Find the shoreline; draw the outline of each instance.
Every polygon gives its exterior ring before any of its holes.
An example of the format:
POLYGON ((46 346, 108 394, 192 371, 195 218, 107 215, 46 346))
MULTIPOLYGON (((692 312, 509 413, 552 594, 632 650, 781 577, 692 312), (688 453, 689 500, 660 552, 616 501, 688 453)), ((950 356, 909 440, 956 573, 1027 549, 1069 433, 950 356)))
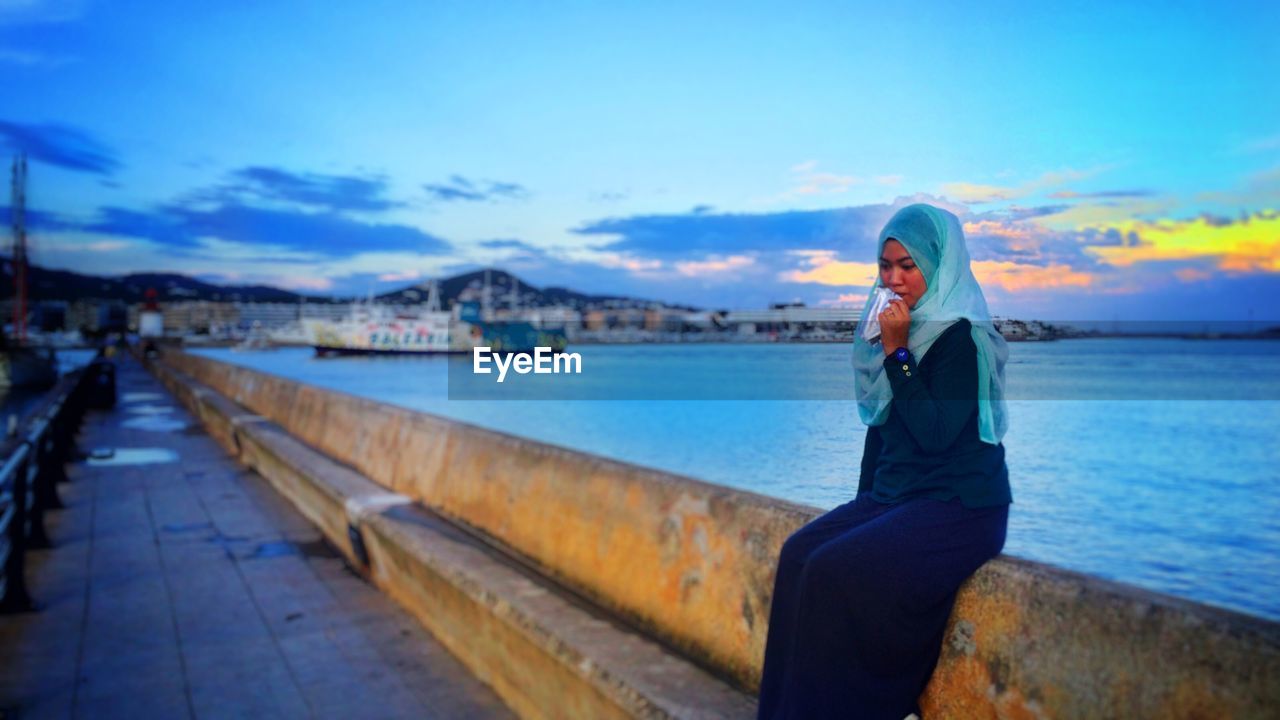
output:
MULTIPOLYGON (((853 337, 827 339, 811 338, 802 339, 768 338, 751 339, 742 337, 679 339, 667 337, 648 339, 622 338, 616 340, 595 338, 571 340, 570 346, 636 345, 755 345, 808 344, 823 345, 852 343, 853 337)), ((1048 338, 1033 338, 1005 337, 1007 343, 1041 343, 1076 340, 1113 339, 1175 339, 1199 341, 1234 340, 1249 340, 1274 341, 1280 340, 1280 335, 1275 334, 1209 333, 1090 333, 1065 335, 1048 338)), ((241 342, 232 340, 203 342, 189 342, 179 338, 180 347, 191 349, 212 348, 231 348, 239 346, 241 342)), ((268 347, 259 349, 277 349, 295 347, 312 347, 304 343, 271 343, 268 347)), ((445 353, 428 353, 402 352, 398 354, 440 355, 445 353)))

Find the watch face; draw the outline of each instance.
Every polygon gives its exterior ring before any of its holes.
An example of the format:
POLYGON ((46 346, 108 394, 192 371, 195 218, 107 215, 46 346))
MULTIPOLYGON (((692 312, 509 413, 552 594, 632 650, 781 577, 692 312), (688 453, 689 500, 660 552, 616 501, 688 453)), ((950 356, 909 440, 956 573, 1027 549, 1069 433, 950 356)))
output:
POLYGON ((899 348, 896 352, 896 357, 901 361, 905 361, 908 356, 908 350, 904 348, 899 348))

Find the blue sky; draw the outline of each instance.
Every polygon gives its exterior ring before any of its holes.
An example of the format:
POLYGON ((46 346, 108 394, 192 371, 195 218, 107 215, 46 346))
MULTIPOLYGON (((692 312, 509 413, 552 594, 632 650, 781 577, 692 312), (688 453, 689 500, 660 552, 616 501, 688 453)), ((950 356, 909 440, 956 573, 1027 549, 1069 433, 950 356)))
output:
POLYGON ((783 300, 856 305, 866 296, 879 228, 896 207, 921 199, 949 207, 964 219, 976 272, 998 314, 1052 318, 1280 318, 1280 94, 1273 76, 1280 63, 1280 13, 1259 4, 1084 3, 1029 12, 1024 4, 988 3, 977 9, 953 3, 668 4, 534 3, 118 3, 0 0, 0 147, 32 157, 30 207, 36 262, 85 272, 180 271, 217 281, 264 282, 309 292, 362 294, 483 265, 503 266, 531 282, 719 307, 756 307, 783 300))

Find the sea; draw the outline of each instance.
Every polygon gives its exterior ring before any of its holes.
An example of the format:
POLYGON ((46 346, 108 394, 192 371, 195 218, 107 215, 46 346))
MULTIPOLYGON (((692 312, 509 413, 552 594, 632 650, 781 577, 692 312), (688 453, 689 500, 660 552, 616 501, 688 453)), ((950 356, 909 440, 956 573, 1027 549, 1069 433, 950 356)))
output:
MULTIPOLYGON (((37 389, 15 388, 0 388, 0 421, 6 424, 18 422, 35 408, 48 392, 46 388, 37 389)), ((96 349, 73 348, 60 350, 55 353, 59 377, 89 363, 97 354, 96 349)))
MULTIPOLYGON (((1003 440, 1014 495, 1005 553, 1271 619, 1280 618, 1280 342, 1264 340, 1202 340, 1167 338, 1086 338, 1010 344, 1006 376, 1009 428, 1003 440)), ((249 351, 203 349, 192 352, 289 378, 546 442, 826 509, 855 496, 865 431, 851 396, 851 348, 846 344, 581 345, 582 373, 575 377, 541 376, 543 395, 521 396, 520 383, 535 376, 511 374, 485 396, 463 390, 460 380, 473 374, 471 358, 393 356, 318 358, 307 348, 249 351), (594 392, 556 394, 545 389, 580 387, 588 379, 594 392)))

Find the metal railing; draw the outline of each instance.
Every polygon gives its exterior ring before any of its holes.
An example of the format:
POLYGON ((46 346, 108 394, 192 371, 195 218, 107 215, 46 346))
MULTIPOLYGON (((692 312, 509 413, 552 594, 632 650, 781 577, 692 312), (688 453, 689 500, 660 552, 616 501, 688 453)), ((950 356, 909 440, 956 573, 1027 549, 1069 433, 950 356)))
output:
POLYGON ((114 401, 114 364, 100 355, 85 367, 64 375, 33 412, 29 413, 14 434, 0 442, 0 568, 0 613, 24 612, 35 608, 25 582, 26 551, 51 546, 44 524, 45 511, 63 507, 56 486, 67 479, 64 464, 73 458, 75 437, 86 410, 94 404, 95 392, 104 392, 105 383, 110 383, 110 393, 114 401))

